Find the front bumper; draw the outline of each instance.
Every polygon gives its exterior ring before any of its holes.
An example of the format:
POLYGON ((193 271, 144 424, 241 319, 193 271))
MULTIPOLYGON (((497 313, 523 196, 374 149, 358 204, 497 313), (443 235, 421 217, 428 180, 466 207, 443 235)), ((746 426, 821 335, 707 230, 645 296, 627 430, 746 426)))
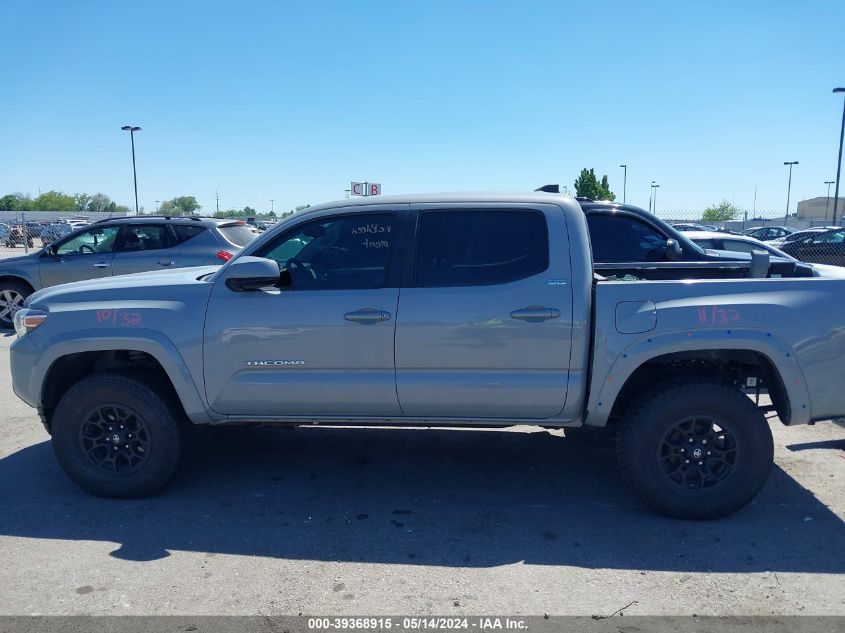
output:
POLYGON ((35 386, 33 380, 38 352, 38 348, 31 342, 31 335, 17 338, 10 347, 10 360, 13 391, 19 398, 31 406, 38 408, 41 404, 41 398, 40 387, 35 386))

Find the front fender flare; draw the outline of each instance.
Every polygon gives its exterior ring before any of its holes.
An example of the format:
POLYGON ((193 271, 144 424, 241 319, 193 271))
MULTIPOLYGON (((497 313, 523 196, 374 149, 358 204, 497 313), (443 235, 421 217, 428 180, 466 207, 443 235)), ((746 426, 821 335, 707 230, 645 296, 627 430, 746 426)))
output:
POLYGON ((190 420, 199 424, 212 422, 215 418, 210 416, 197 386, 183 358, 172 341, 161 332, 149 329, 133 329, 131 335, 124 329, 99 329, 83 331, 76 330, 67 334, 60 334, 46 342, 37 363, 32 367, 30 375, 30 393, 38 393, 38 401, 36 406, 41 406, 43 401, 43 387, 49 371, 58 359, 69 354, 113 350, 129 350, 147 353, 159 362, 169 378, 190 420))

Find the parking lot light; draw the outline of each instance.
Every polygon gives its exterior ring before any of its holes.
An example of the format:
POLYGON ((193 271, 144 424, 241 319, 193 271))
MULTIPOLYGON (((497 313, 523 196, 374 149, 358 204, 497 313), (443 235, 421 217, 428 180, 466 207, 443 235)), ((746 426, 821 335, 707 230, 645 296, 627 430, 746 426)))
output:
MULTIPOLYGON (((845 102, 843 102, 843 114, 840 132, 839 149, 837 163, 837 171, 834 198, 834 205, 832 223, 836 225, 837 217, 837 210, 839 194, 840 179, 843 148, 843 137, 845 137, 845 102)), ((834 89, 833 88, 833 93, 845 93, 845 87, 839 87, 834 89)))
POLYGON ((132 152, 133 176, 135 200, 135 216, 139 214, 137 186, 137 179, 135 155, 134 144, 134 132, 141 131, 142 128, 138 126, 125 125, 120 128, 124 131, 129 131, 130 133, 132 152))
POLYGON ((793 161, 791 162, 786 162, 782 163, 786 166, 789 166, 789 175, 787 196, 785 216, 784 219, 784 224, 786 224, 788 220, 789 212, 789 207, 791 187, 791 183, 792 167, 800 163, 797 161, 793 161))

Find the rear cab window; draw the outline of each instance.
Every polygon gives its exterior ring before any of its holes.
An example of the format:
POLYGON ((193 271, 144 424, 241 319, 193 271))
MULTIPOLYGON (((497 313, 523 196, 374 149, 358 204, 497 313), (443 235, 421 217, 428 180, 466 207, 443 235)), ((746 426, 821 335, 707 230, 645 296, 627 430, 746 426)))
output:
POLYGON ((549 264, 548 234, 545 217, 542 212, 532 210, 484 209, 478 210, 434 210, 420 212, 415 263, 415 285, 419 287, 436 287, 505 284, 536 275, 546 270, 549 264))

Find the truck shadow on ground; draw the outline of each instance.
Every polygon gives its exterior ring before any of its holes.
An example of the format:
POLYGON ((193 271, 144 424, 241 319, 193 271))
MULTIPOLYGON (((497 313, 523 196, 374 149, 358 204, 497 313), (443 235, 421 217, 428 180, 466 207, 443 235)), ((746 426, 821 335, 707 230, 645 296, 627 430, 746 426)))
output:
POLYGON ((519 562, 580 567, 701 572, 783 571, 829 573, 845 572, 845 526, 816 497, 776 466, 759 499, 733 516, 712 523, 670 520, 648 512, 632 495, 618 476, 612 443, 592 445, 539 431, 533 432, 309 428, 294 429, 198 429, 184 467, 170 489, 155 498, 125 501, 92 498, 77 489, 60 471, 47 441, 0 459, 0 534, 21 537, 114 542, 120 545, 111 555, 127 560, 148 561, 165 557, 173 550, 308 560, 479 567, 519 562))

